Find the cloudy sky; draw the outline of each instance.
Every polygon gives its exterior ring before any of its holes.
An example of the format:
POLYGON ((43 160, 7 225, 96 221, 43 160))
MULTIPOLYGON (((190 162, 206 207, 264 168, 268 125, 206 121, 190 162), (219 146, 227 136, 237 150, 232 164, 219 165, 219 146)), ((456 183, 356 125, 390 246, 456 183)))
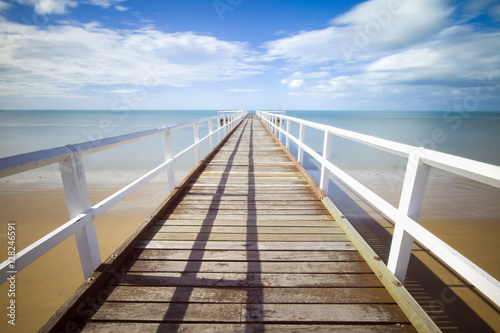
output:
POLYGON ((371 0, 367 1, 203 0, 0 0, 0 109, 229 109, 400 110, 500 110, 500 0, 371 0))

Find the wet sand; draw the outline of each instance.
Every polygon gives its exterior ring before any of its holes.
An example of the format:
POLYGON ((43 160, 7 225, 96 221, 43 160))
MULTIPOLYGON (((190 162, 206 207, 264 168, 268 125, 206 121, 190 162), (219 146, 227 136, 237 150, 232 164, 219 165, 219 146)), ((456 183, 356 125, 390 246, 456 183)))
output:
MULTIPOLYGON (((486 186, 442 173, 432 172, 420 223, 496 278, 500 280, 500 262, 496 256, 500 249, 500 190, 491 189, 486 186)), ((406 286, 446 332, 458 332, 457 325, 464 325, 467 331, 471 328, 480 329, 474 331, 500 331, 500 312, 473 288, 469 286, 423 247, 415 245, 406 286)), ((16 327, 9 326, 5 318, 0 321, 0 332, 35 332, 71 295, 83 281, 74 237, 70 237, 16 276, 16 327)), ((55 170, 48 170, 40 176, 27 176, 22 174, 4 179, 0 184, 0 237, 1 245, 0 260, 6 260, 6 234, 8 221, 16 221, 16 246, 20 250, 69 220, 62 185, 55 170)), ((166 197, 165 176, 161 175, 108 212, 95 220, 102 260, 106 259, 166 197)), ((333 200, 371 245, 383 260, 387 259, 393 224, 336 181, 331 189, 333 200)), ((393 204, 397 206, 402 185, 402 176, 395 170, 348 170, 354 177, 393 204)), ((140 171, 126 171, 88 172, 87 178, 92 203, 96 203, 127 184, 139 175, 140 171)), ((4 283, 0 288, 0 307, 6 309, 8 286, 4 283)), ((181 179, 187 172, 177 173, 177 178, 181 179)))

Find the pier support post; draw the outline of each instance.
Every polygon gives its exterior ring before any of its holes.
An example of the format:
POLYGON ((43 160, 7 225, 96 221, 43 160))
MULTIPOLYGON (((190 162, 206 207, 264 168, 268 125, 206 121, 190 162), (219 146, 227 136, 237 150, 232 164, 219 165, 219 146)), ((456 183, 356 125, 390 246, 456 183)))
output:
MULTIPOLYGON (((165 161, 168 161, 173 159, 173 146, 172 141, 171 130, 166 131, 163 136, 164 140, 164 151, 165 161)), ((167 181, 168 191, 170 194, 174 190, 176 185, 175 176, 175 170, 173 160, 172 163, 168 166, 166 170, 167 174, 167 181)))
MULTIPOLYGON (((333 144, 333 134, 326 130, 324 134, 323 155, 322 155, 326 160, 330 160, 332 156, 333 144)), ((330 173, 329 171, 323 163, 321 167, 320 187, 327 196, 328 196, 329 181, 329 177, 330 173)))
MULTIPOLYGON (((421 157, 424 153, 424 148, 420 148, 410 154, 408 162, 399 205, 399 215, 409 217, 413 220, 418 222, 431 167, 427 165, 422 161, 421 157)), ((403 223, 396 220, 394 232, 391 245, 388 263, 388 267, 403 284, 405 279, 410 258, 414 239, 405 229, 403 223)))
MULTIPOLYGON (((300 123, 299 138, 300 143, 304 143, 305 139, 305 125, 302 123, 300 123)), ((304 150, 302 146, 302 145, 299 144, 298 151, 298 161, 302 166, 303 164, 304 150)))
MULTIPOLYGON (((71 146, 66 146, 74 152, 63 161, 59 163, 60 170, 64 188, 70 218, 74 218, 79 215, 90 209, 91 205, 88 190, 83 164, 80 154, 71 146)), ((93 217, 88 223, 75 233, 75 238, 77 245, 79 255, 84 278, 87 279, 101 263, 101 259, 93 217)))

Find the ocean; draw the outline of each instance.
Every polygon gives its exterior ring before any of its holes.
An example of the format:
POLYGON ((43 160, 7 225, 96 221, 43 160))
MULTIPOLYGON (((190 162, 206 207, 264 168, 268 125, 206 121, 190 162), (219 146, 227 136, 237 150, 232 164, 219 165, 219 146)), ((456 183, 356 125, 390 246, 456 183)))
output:
MULTIPOLYGON (((500 166, 500 112, 475 112, 465 113, 440 111, 438 112, 394 111, 286 111, 287 115, 415 146, 419 146, 500 166)), ((128 111, 26 110, 22 111, 0 111, 0 158, 28 152, 130 133, 217 115, 217 111, 204 110, 128 111)), ((117 169, 151 169, 164 161, 161 135, 128 145, 85 156, 83 161, 87 170, 117 169)), ((342 168, 353 168, 362 169, 397 168, 407 164, 403 158, 335 136, 332 162, 342 168)), ((174 151, 179 152, 193 142, 193 131, 191 127, 173 132, 174 151)), ((318 152, 322 152, 323 132, 307 128, 305 142, 318 152)), ((194 165, 194 153, 177 161, 176 168, 191 169, 194 165)), ((316 177, 317 164, 306 156, 305 167, 316 177)), ((201 136, 208 134, 208 125, 205 121, 200 128, 201 136)), ((292 123, 292 133, 298 137, 299 125, 292 123)), ((208 153, 208 142, 202 146, 202 154, 208 153)), ((292 145, 292 152, 296 153, 297 148, 292 145)))

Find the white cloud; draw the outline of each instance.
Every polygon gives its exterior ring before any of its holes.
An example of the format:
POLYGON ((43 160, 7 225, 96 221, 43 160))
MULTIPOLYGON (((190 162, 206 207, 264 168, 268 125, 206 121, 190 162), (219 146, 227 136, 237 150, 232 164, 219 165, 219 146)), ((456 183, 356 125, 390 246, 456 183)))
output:
POLYGON ((448 0, 424 0, 416 1, 404 0, 398 1, 376 0, 370 0, 357 5, 350 11, 333 19, 332 26, 320 30, 304 31, 293 36, 266 43, 268 60, 282 58, 302 64, 311 63, 322 63, 332 61, 350 61, 362 55, 398 50, 421 42, 440 31, 445 25, 452 10, 447 7, 448 0), (395 6, 398 2, 401 6, 395 6))
POLYGON ((136 89, 116 89, 109 92, 120 94, 132 94, 140 92, 142 90, 136 89))
POLYGON ((315 72, 304 73, 301 71, 297 71, 299 72, 294 72, 291 76, 291 77, 296 78, 310 78, 315 79, 324 78, 330 76, 330 73, 325 71, 315 72))
POLYGON ((3 11, 11 7, 11 4, 7 3, 3 1, 0 1, 0 11, 3 11))
POLYGON ((358 48, 368 47, 377 50, 393 50, 409 46, 422 41, 440 31, 445 25, 452 11, 448 6, 449 0, 421 0, 417 1, 409 0, 396 1, 378 0, 372 0, 360 4, 347 13, 336 18, 332 22, 336 24, 347 24, 352 30, 352 45, 358 48))
MULTIPOLYGON (((500 77, 500 59, 497 54, 500 49, 500 32, 495 33, 471 33, 467 35, 456 36, 452 38, 428 43, 420 48, 416 48, 381 58, 368 66, 366 72, 371 77, 385 80, 389 83, 403 83, 417 85, 434 85, 466 87, 477 85, 478 79, 492 74, 496 77, 500 77)), ((446 30, 443 35, 448 36, 446 30)))
POLYGON ((304 86, 305 85, 305 81, 302 79, 284 78, 286 79, 281 80, 281 83, 288 86, 289 88, 294 89, 298 89, 304 86))
POLYGON ((9 22, 3 24, 3 32, 0 37, 0 63, 1 83, 0 94, 16 94, 16 95, 69 93, 91 86, 129 85, 134 86, 152 86, 156 85, 187 86, 195 82, 211 82, 239 78, 259 73, 262 68, 248 60, 251 54, 244 43, 223 41, 211 36, 197 35, 191 32, 179 33, 164 33, 158 30, 148 29, 115 31, 101 27, 96 23, 79 26, 70 25, 50 26, 44 29, 9 22))
MULTIPOLYGON (((108 8, 113 5, 118 4, 127 0, 86 0, 85 3, 92 5, 99 6, 103 8, 108 8)), ((124 8, 126 7, 118 6, 124 8)))
POLYGON ((116 5, 114 8, 119 11, 125 11, 129 10, 129 8, 119 5, 116 5))
MULTIPOLYGON (((42 15, 59 14, 66 14, 70 8, 74 8, 78 6, 78 1, 74 0, 14 0, 20 4, 33 6, 36 13, 42 15)), ((121 11, 125 11, 129 9, 129 8, 119 5, 118 4, 127 0, 86 0, 80 2, 87 4, 97 6, 104 8, 108 8, 113 5, 116 10, 121 11)), ((0 1, 0 10, 2 10, 2 5, 3 1, 0 1)))
POLYGON ((329 27, 325 29, 302 32, 296 35, 269 42, 265 44, 267 50, 266 59, 270 60, 282 58, 297 62, 301 64, 312 63, 320 63, 342 58, 343 56, 339 44, 342 39, 347 38, 345 29, 334 27, 329 27))
POLYGON ((315 75, 299 72, 294 73, 280 82, 293 89, 294 94, 316 98, 343 98, 355 101, 363 99, 374 103, 374 101, 397 102, 406 107, 413 101, 419 99, 418 103, 425 105, 426 103, 445 104, 458 98, 478 95, 478 100, 484 106, 490 98, 498 97, 500 90, 500 59, 497 54, 500 47, 500 32, 492 33, 476 33, 465 27, 450 27, 439 34, 437 39, 406 50, 382 57, 368 64, 359 72, 348 75, 314 79, 315 75), (291 84, 300 77, 308 78, 298 84, 291 84))
POLYGON ((227 92, 242 93, 249 93, 262 91, 262 89, 252 89, 236 88, 226 89, 227 92))
POLYGON ((79 4, 75 1, 71 0, 15 0, 20 4, 29 5, 33 6, 36 13, 41 15, 58 14, 65 14, 69 8, 74 8, 79 4))

